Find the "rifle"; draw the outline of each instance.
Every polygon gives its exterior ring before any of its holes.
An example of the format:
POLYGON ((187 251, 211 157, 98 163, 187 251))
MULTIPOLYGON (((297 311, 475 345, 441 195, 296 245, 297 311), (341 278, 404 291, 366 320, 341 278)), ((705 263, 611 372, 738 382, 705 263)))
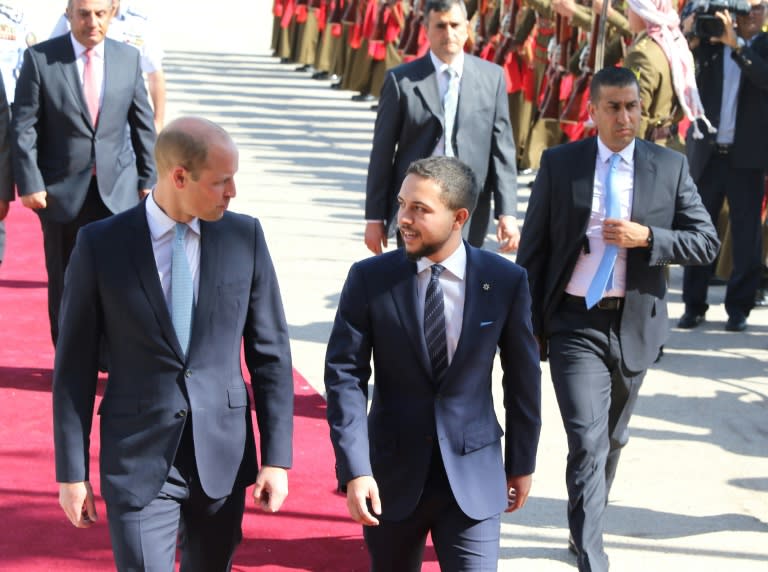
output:
POLYGON ((473 55, 479 55, 486 44, 488 39, 487 22, 488 0, 480 0, 477 12, 476 28, 474 36, 474 41, 472 51, 473 55))
POLYGON ((559 56, 556 62, 553 58, 547 71, 548 82, 546 90, 540 110, 540 118, 547 120, 559 120, 560 116, 560 96, 562 76, 566 73, 569 57, 569 48, 572 32, 571 26, 567 23, 565 18, 557 13, 555 24, 559 48, 559 56))
POLYGON ((414 4, 412 3, 405 20, 405 22, 402 30, 397 48, 397 51, 402 55, 410 37, 416 16, 416 11, 414 8, 414 4))
POLYGON ((595 71, 596 59, 601 17, 601 14, 595 14, 593 19, 588 50, 588 55, 586 64, 582 66, 582 72, 573 85, 571 96, 561 115, 560 120, 565 123, 579 123, 581 120, 581 115, 585 97, 587 97, 588 89, 592 76, 595 71))
POLYGON ((421 6, 422 0, 414 0, 411 12, 415 14, 412 25, 409 32, 408 39, 404 42, 403 53, 404 56, 415 56, 418 54, 419 46, 419 38, 421 34, 421 30, 423 25, 423 15, 421 11, 421 6))
POLYGON ((360 0, 350 0, 345 6, 341 21, 345 23, 354 24, 357 18, 357 13, 359 12, 359 8, 360 0))
POLYGON ((503 40, 497 49, 494 55, 494 64, 503 65, 507 55, 511 50, 517 47, 517 41, 515 37, 515 32, 518 10, 518 4, 517 0, 510 0, 510 9, 503 17, 501 25, 503 40))

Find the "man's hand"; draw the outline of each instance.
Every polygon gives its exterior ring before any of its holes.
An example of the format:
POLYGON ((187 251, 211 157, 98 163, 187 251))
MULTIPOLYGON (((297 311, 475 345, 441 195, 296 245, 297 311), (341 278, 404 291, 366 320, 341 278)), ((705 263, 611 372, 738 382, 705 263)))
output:
POLYGON ((562 16, 568 18, 572 18, 574 14, 576 9, 574 0, 552 0, 551 4, 554 11, 562 16))
POLYGON ((378 519, 374 517, 368 509, 367 500, 370 499, 372 511, 377 515, 381 515, 381 503, 377 484, 372 476, 362 476, 350 480, 347 484, 347 505, 349 513, 354 520, 362 525, 375 526, 379 524, 378 519))
POLYGON ((603 224, 602 231, 603 240, 607 244, 612 244, 622 248, 630 248, 647 247, 650 234, 649 227, 633 222, 621 219, 616 219, 606 218, 603 224))
POLYGON ((382 247, 387 248, 387 236, 385 226, 383 222, 367 222, 366 225, 364 238, 367 248, 372 252, 377 255, 382 253, 382 247))
POLYGON ((524 475, 507 477, 508 497, 508 507, 504 512, 513 512, 523 507, 528 498, 532 483, 532 475, 524 475))
POLYGON ((738 46, 736 30, 734 26, 733 20, 728 10, 714 12, 715 16, 723 22, 724 28, 724 32, 721 36, 712 38, 710 42, 717 43, 721 43, 734 49, 738 46))
POLYGON ((520 233, 517 222, 515 217, 510 215, 503 215, 499 217, 496 236, 499 243, 499 251, 503 253, 516 252, 519 246, 520 237, 520 233))
POLYGON ((40 191, 27 195, 21 196, 21 201, 23 206, 30 209, 35 210, 45 209, 47 206, 47 191, 40 191))
POLYGON ((4 220, 6 217, 9 211, 10 204, 9 202, 4 200, 0 200, 0 221, 4 220))
POLYGON ((259 505, 262 510, 273 513, 278 511, 281 507, 288 494, 288 478, 286 469, 278 467, 266 466, 262 466, 259 471, 253 491, 253 495, 255 502, 259 505))
POLYGON ((90 483, 87 481, 82 482, 68 483, 59 483, 59 503, 69 520, 75 527, 82 528, 87 528, 93 525, 98 519, 95 506, 94 497, 90 483))

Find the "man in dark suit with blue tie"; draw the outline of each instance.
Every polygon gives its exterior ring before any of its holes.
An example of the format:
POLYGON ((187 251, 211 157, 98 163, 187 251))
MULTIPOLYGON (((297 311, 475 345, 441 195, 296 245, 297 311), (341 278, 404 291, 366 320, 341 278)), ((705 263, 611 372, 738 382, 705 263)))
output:
POLYGON ((566 471, 571 550, 577 554, 579 571, 607 571, 608 559, 603 547, 603 516, 622 447, 628 442, 628 424, 645 374, 668 335, 665 266, 669 264, 707 264, 715 258, 719 245, 716 233, 689 174, 685 156, 636 138, 642 114, 637 77, 629 69, 608 67, 595 74, 590 87, 589 113, 597 128, 598 136, 545 151, 526 214, 517 262, 527 269, 532 295, 533 326, 544 359, 549 358, 552 379, 568 441, 569 450, 566 471))
POLYGON ((363 528, 373 570, 399 572, 420 570, 427 533, 431 533, 442 570, 496 570, 499 551, 500 513, 522 508, 529 493, 540 431, 540 372, 530 318, 530 297, 524 270, 498 255, 468 245, 460 235, 476 201, 477 191, 471 170, 455 158, 431 157, 410 165, 398 197, 398 225, 405 247, 353 264, 344 287, 327 349, 325 379, 329 420, 339 482, 346 490, 349 513, 363 528), (498 423, 493 401, 491 375, 497 348, 503 369, 504 429, 498 423), (374 379, 372 404, 367 416, 367 402, 372 354, 374 379))
POLYGON ((53 380, 53 403, 56 468, 60 505, 76 527, 89 527, 97 520, 89 471, 89 438, 97 384, 100 339, 105 339, 110 360, 109 376, 99 409, 101 492, 105 501, 117 570, 174 570, 177 535, 181 529, 181 570, 207 572, 230 570, 234 550, 240 541, 246 487, 255 481, 254 498, 268 512, 278 511, 287 494, 287 468, 291 466, 293 389, 289 339, 276 277, 260 223, 251 217, 225 212, 234 195, 238 156, 233 140, 221 127, 196 117, 173 121, 159 136, 155 150, 160 173, 157 186, 144 202, 124 213, 87 225, 79 233, 66 276, 53 380), (241 346, 250 377, 260 436, 261 469, 258 465, 249 395, 241 371, 241 346))
POLYGON ((435 155, 456 156, 473 170, 479 188, 478 201, 472 217, 464 227, 464 236, 472 246, 482 246, 488 231, 491 209, 498 220, 497 233, 500 251, 511 252, 517 248, 519 233, 516 217, 516 155, 509 116, 506 84, 502 67, 463 52, 468 35, 467 11, 462 0, 427 0, 423 8, 426 34, 431 49, 425 56, 390 70, 385 80, 379 102, 367 177, 365 209, 365 245, 377 255, 387 244, 387 237, 396 227, 397 196, 409 165, 416 160, 435 155))
POLYGON ((69 0, 67 7, 72 32, 32 46, 26 52, 16 87, 13 111, 14 174, 22 204, 36 211, 41 221, 48 278, 48 307, 53 343, 58 339, 58 315, 65 271, 78 229, 83 225, 135 206, 154 184, 156 176, 152 152, 155 136, 152 111, 148 101, 137 51, 130 46, 105 38, 112 12, 112 0, 69 0))

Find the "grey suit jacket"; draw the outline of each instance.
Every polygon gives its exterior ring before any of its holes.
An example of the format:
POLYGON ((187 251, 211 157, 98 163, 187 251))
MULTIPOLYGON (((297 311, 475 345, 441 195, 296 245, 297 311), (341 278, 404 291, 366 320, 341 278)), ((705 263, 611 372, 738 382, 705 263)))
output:
POLYGON ((139 190, 153 187, 156 179, 153 154, 155 136, 152 111, 149 105, 140 66, 138 52, 130 46, 105 39, 105 70, 103 99, 97 126, 93 127, 83 94, 70 36, 66 34, 36 45, 26 50, 15 94, 13 120, 14 142, 14 170, 20 196, 47 190, 48 208, 39 211, 41 218, 59 222, 68 222, 77 215, 86 197, 92 170, 95 163, 100 195, 105 205, 115 214, 138 204, 139 190))
MULTIPOLYGON (((688 165, 684 155, 636 138, 634 160, 634 189, 631 220, 652 228, 653 244, 652 249, 636 248, 628 250, 626 292, 621 321, 621 346, 624 363, 630 371, 643 371, 654 361, 668 334, 666 298, 667 287, 663 266, 670 264, 698 265, 713 262, 719 247, 716 232, 689 174, 688 165)), ((533 300, 533 328, 543 345, 551 332, 551 319, 562 298, 584 244, 591 211, 597 142, 592 138, 552 148, 544 152, 525 218, 517 262, 527 269, 533 300)))
POLYGON ((277 280, 259 222, 248 216, 226 213, 221 221, 201 224, 199 289, 187 358, 179 346, 154 259, 144 203, 130 210, 84 227, 79 234, 66 275, 53 380, 53 400, 56 476, 59 483, 89 480, 89 437, 96 394, 100 337, 106 338, 110 371, 99 410, 101 434, 100 462, 102 494, 107 502, 140 508, 155 498, 167 476, 186 423, 192 418, 194 450, 202 489, 210 498, 220 498, 256 480, 257 460, 248 394, 241 370, 241 346, 244 350, 256 408, 263 464, 284 467, 291 466, 293 387, 289 340, 277 280))
MULTIPOLYGON (((387 220, 391 229, 394 225, 397 206, 396 198, 408 167, 413 161, 431 156, 443 133, 444 117, 434 65, 428 52, 424 57, 392 69, 387 74, 380 98, 367 177, 365 215, 366 220, 387 220)), ((460 89, 454 138, 458 158, 471 167, 481 191, 493 192, 495 215, 516 215, 516 155, 509 118, 506 85, 501 67, 470 55, 466 55, 460 89)))

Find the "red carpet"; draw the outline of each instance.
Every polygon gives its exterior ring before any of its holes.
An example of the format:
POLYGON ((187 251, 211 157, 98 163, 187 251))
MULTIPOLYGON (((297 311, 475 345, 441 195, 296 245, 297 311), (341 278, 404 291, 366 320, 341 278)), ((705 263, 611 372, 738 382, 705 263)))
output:
MULTIPOLYGON (((103 502, 98 503, 100 522, 90 529, 78 530, 69 525, 59 507, 54 473, 50 392, 53 349, 50 340, 46 307, 46 278, 38 217, 14 203, 7 221, 8 239, 5 260, 0 268, 0 323, 4 324, 4 342, 0 347, 0 513, 4 516, 0 540, 0 569, 11 572, 109 570, 113 568, 103 502)), ((234 570, 298 570, 340 572, 367 570, 367 558, 359 526, 348 518, 344 498, 335 494, 334 462, 325 419, 325 402, 297 371, 294 376, 296 401, 294 451, 294 467, 290 472, 290 494, 280 513, 267 515, 254 508, 250 496, 244 523, 244 540, 235 557, 234 570)), ((98 430, 92 436, 92 472, 98 474, 98 430)), ((433 549, 428 547, 425 570, 438 570, 433 549)), ((98 495, 98 479, 93 482, 98 495)))

